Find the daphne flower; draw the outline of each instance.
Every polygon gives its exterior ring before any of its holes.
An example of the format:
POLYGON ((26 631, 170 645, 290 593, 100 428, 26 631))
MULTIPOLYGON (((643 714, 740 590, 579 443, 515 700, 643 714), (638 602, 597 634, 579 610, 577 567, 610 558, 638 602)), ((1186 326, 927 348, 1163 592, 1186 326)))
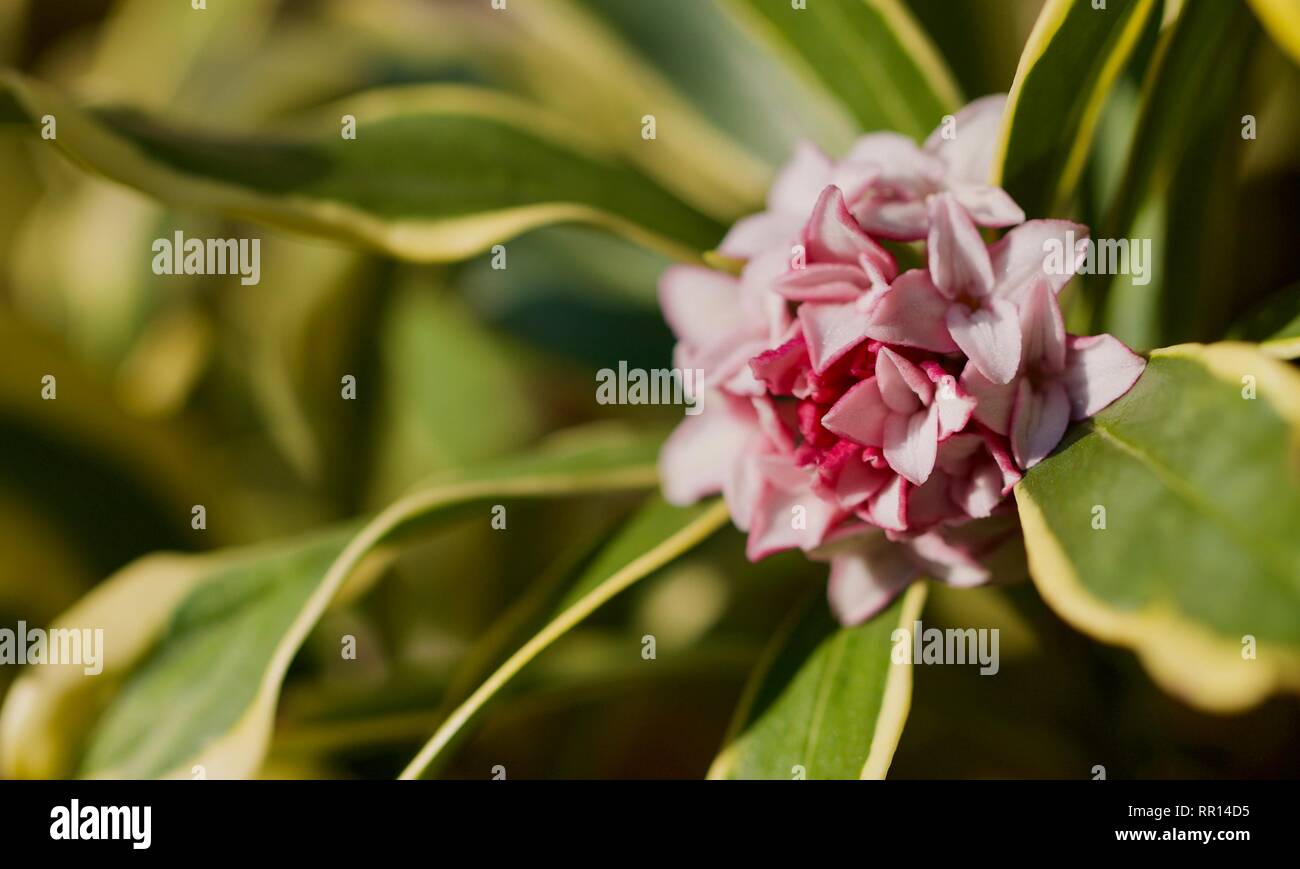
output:
POLYGON ((822 424, 832 432, 866 446, 880 446, 891 468, 914 485, 924 484, 934 466, 939 441, 962 429, 974 411, 975 401, 958 387, 952 377, 936 365, 930 373, 888 348, 880 350, 876 360, 875 374, 848 391, 822 419, 822 424), (936 389, 936 380, 943 382, 943 389, 936 389))
POLYGON ((1023 222, 1025 215, 1006 192, 987 183, 1006 99, 1001 93, 976 100, 955 114, 951 126, 940 125, 927 139, 923 148, 918 148, 911 139, 896 133, 875 133, 862 138, 852 147, 843 164, 875 171, 850 200, 851 211, 866 230, 885 238, 912 240, 925 238, 931 223, 926 199, 932 195, 947 192, 977 225, 991 227, 1007 227, 1023 222))
POLYGON ((893 133, 865 137, 840 165, 805 146, 781 173, 764 213, 741 221, 727 236, 722 252, 748 260, 738 278, 697 267, 674 267, 661 280, 660 294, 666 317, 678 338, 677 365, 704 369, 709 400, 702 414, 686 418, 666 443, 659 459, 665 497, 681 505, 721 491, 737 527, 748 533, 746 552, 753 561, 795 547, 831 564, 828 594, 835 614, 848 625, 872 616, 921 575, 962 587, 991 580, 991 554, 1019 541, 1016 514, 1006 500, 1022 474, 1055 448, 1070 421, 1093 414, 1132 387, 1144 362, 1111 336, 1067 337, 1055 296, 1076 269, 1045 270, 1045 245, 1077 239, 1076 256, 1086 255, 1086 228, 1061 220, 1019 222, 993 245, 985 245, 976 224, 1004 226, 1022 218, 1003 192, 983 186, 989 142, 996 120, 991 101, 958 115, 960 145, 933 135, 924 149, 893 133), (883 225, 895 236, 926 239, 926 267, 898 275, 895 260, 873 235, 883 225))
POLYGON ((1145 361, 1114 337, 1106 334, 1084 338, 1066 335, 1057 299, 1045 279, 1034 281, 1020 306, 1020 324, 1024 342, 1022 358, 1016 379, 1006 384, 991 382, 978 368, 968 365, 960 381, 977 399, 976 418, 993 430, 1010 436, 1013 455, 1022 468, 1032 468, 1055 448, 1071 419, 1077 420, 1092 416, 1129 390, 1144 370, 1145 361))

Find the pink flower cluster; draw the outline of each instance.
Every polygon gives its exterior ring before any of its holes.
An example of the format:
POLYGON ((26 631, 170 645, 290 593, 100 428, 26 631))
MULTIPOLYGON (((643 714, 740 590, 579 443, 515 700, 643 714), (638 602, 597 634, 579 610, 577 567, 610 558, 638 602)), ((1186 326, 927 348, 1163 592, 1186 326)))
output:
POLYGON ((892 132, 866 135, 838 163, 804 143, 775 179, 765 212, 738 221, 720 244, 720 254, 744 262, 738 276, 695 265, 667 269, 659 285, 662 309, 676 336, 675 366, 704 371, 705 412, 686 418, 663 447, 660 463, 665 496, 681 505, 721 491, 753 561, 791 547, 830 562, 830 604, 842 622, 853 625, 871 617, 921 575, 956 585, 976 585, 993 578, 983 556, 1017 530, 1007 496, 1023 474, 1055 449, 1070 421, 1089 417, 1126 392, 1142 373, 1145 362, 1112 336, 1067 336, 1056 296, 1075 270, 1044 268, 1049 244, 1087 239, 1087 228, 1062 220, 1029 220, 1005 191, 985 183, 1004 99, 996 95, 974 102, 955 117, 955 137, 934 133, 923 147, 892 132), (924 243, 926 267, 902 272, 882 240, 924 243), (986 246, 979 227, 1010 228, 998 241, 986 246))

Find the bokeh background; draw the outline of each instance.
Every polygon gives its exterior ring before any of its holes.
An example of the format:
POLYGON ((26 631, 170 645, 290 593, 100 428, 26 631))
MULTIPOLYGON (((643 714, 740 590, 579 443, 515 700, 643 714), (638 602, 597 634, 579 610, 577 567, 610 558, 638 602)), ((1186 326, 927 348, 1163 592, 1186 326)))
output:
MULTIPOLYGON (((510 242, 508 270, 491 270, 487 256, 452 266, 418 266, 278 230, 173 209, 87 172, 25 132, 0 128, 0 625, 44 624, 124 563, 157 549, 197 551, 274 539, 372 512, 429 474, 515 451, 564 426, 599 420, 670 426, 673 408, 603 407, 594 402, 594 373, 605 366, 667 367, 672 339, 654 303, 662 257, 589 228, 548 227, 510 242), (261 238, 262 282, 244 287, 235 276, 153 276, 149 243, 180 229, 188 236, 261 238), (41 375, 58 373, 58 400, 40 401, 41 375), (342 375, 358 377, 357 401, 338 399, 342 375), (208 529, 190 529, 190 505, 207 505, 208 529)), ((177 121, 238 130, 285 119, 368 87, 415 82, 489 82, 543 100, 599 133, 612 107, 589 96, 563 46, 501 24, 481 0, 212 0, 202 16, 180 0, 0 0, 0 61, 93 102, 131 104, 177 121)), ((442 774, 480 778, 500 762, 516 777, 701 777, 716 753, 743 682, 767 636, 796 600, 823 581, 824 570, 790 554, 748 566, 739 535, 726 531, 676 566, 620 597, 543 656, 489 713, 442 774), (636 653, 641 635, 654 634, 673 662, 645 667, 636 653)), ((1060 623, 1028 585, 963 592, 934 588, 925 613, 926 624, 1000 627, 1002 673, 989 679, 966 667, 918 667, 911 711, 891 777, 1088 776, 1098 763, 1114 778, 1300 776, 1300 703, 1279 697, 1244 715, 1212 716, 1194 711, 1156 690, 1129 653, 1103 647, 1060 623)), ((286 686, 266 776, 392 777, 434 728, 446 698, 465 688, 468 652, 557 561, 591 546, 634 502, 612 498, 513 508, 506 542, 478 521, 462 522, 405 551, 366 598, 329 614, 297 657, 286 686), (363 662, 338 660, 338 634, 357 636, 363 662)), ((1252 62, 1270 132, 1254 154, 1221 239, 1249 287, 1280 287, 1300 277, 1294 245, 1300 223, 1300 85, 1296 68, 1264 43, 1252 62)), ((969 96, 1007 90, 1039 4, 1030 0, 912 0, 909 4, 969 96)), ((718 87, 771 75, 746 57, 691 56, 692 27, 707 27, 706 3, 669 2, 639 51, 674 74, 718 87)), ((844 142, 843 121, 796 104, 788 128, 755 133, 755 164, 771 170, 801 133, 844 142)), ((1100 127, 1099 163, 1122 154, 1139 81, 1127 72, 1100 127)), ((1229 303, 1239 313, 1257 300, 1245 293, 1229 303)), ((17 673, 0 667, 0 697, 17 673)), ((1114 174, 1094 165, 1099 189, 1114 174)))

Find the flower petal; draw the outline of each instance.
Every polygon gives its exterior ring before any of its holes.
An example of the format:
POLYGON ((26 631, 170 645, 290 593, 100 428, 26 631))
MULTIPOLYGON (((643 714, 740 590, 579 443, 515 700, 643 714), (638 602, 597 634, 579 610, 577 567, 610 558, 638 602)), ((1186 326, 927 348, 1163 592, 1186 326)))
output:
POLYGON ((1004 435, 1008 433, 1011 410, 1015 399, 1016 385, 1014 381, 1003 384, 996 383, 984 376, 972 362, 968 362, 962 371, 960 382, 965 391, 977 399, 974 414, 976 420, 999 434, 1004 435))
POLYGON ((846 164, 866 164, 876 167, 884 181, 895 187, 901 186, 913 192, 922 192, 938 184, 943 178, 946 168, 942 160, 924 151, 908 136, 894 132, 878 132, 865 135, 857 139, 842 162, 846 164))
POLYGON ((1006 94, 994 94, 972 101, 955 114, 953 126, 955 134, 951 139, 944 139, 945 126, 941 125, 927 137, 924 147, 925 151, 938 157, 946 164, 949 181, 963 181, 985 184, 991 175, 993 155, 996 147, 1006 100, 1006 94))
POLYGON ((935 363, 926 363, 926 372, 935 383, 934 404, 939 410, 939 440, 945 440, 964 429, 975 411, 977 400, 960 385, 956 378, 946 372, 935 363))
POLYGON ((1036 390, 1027 380, 1020 380, 1010 422, 1012 451, 1017 463, 1027 471, 1048 455, 1060 441, 1068 425, 1070 417, 1070 404, 1064 385, 1055 381, 1049 381, 1036 390))
POLYGON ((847 209, 843 195, 839 188, 829 185, 822 193, 804 230, 804 241, 809 263, 839 263, 856 264, 861 256, 866 255, 884 275, 888 281, 897 275, 897 267, 892 255, 867 235, 847 209))
POLYGON ((775 552, 792 548, 812 549, 821 544, 832 526, 846 515, 846 511, 818 496, 808 484, 797 490, 783 489, 768 482, 755 502, 746 550, 748 559, 757 561, 775 552))
POLYGON ((798 308, 798 318, 802 326, 813 370, 820 374, 866 338, 867 317, 856 304, 815 304, 805 303, 798 308))
POLYGON ((808 365, 808 356, 805 340, 801 332, 775 348, 761 353, 749 360, 749 366, 755 377, 766 385, 769 391, 775 395, 790 395, 800 375, 808 365))
POLYGON ((885 457, 892 469, 915 485, 921 485, 928 479, 934 467, 938 445, 938 405, 933 405, 927 409, 908 415, 892 414, 886 419, 883 432, 884 440, 883 448, 885 457))
POLYGON ((1013 226, 1024 221, 1025 213, 1005 191, 998 187, 982 184, 959 183, 951 186, 949 190, 977 225, 989 227, 1000 227, 1013 226))
POLYGON ((875 373, 880 393, 886 405, 896 413, 911 414, 923 406, 929 406, 933 398, 934 385, 923 370, 906 358, 887 347, 882 347, 877 355, 875 373))
POLYGON ((1019 367, 1021 352, 1021 336, 1018 314, 1014 305, 994 297, 987 304, 971 312, 960 304, 949 307, 946 320, 953 340, 982 374, 994 383, 1008 383, 1015 375, 1019 367))
POLYGON ((792 156, 776 176, 769 191, 768 202, 770 209, 802 216, 811 210, 825 187, 832 182, 834 167, 832 160, 820 148, 808 141, 802 139, 794 147, 792 156))
POLYGON ((891 412, 881 396, 876 377, 871 377, 850 388, 831 408, 821 420, 822 426, 835 434, 852 440, 865 446, 879 446, 883 444, 884 423, 891 412))
POLYGON ((765 211, 742 218, 732 225, 718 247, 718 252, 728 257, 740 259, 748 259, 773 248, 784 248, 797 241, 802 224, 799 212, 765 211))
POLYGON ((909 494, 909 485, 903 477, 895 474, 878 492, 869 499, 865 509, 858 512, 859 516, 877 527, 892 531, 904 531, 907 527, 907 517, 909 494))
POLYGON ((988 249, 994 275, 992 294, 1018 304, 1036 277, 1045 276, 1054 294, 1058 293, 1074 274, 1086 251, 1087 227, 1064 220, 1030 220, 1012 229, 988 249), (1061 253, 1061 264, 1053 263, 1050 253, 1057 250, 1061 253), (1070 250, 1071 242, 1075 250, 1072 258, 1070 250))
POLYGON ((919 576, 919 570, 903 546, 888 541, 877 531, 870 542, 865 541, 855 548, 832 556, 827 592, 831 610, 842 625, 851 626, 861 624, 883 610, 919 576))
POLYGON ((927 270, 913 269, 899 276, 879 298, 872 309, 866 334, 873 339, 892 344, 913 347, 940 353, 956 352, 957 347, 950 336, 945 318, 949 302, 934 285, 927 270))
POLYGON ((708 392, 700 414, 685 417, 668 438, 660 452, 658 464, 665 499, 676 505, 685 505, 721 490, 736 458, 745 448, 757 426, 752 410, 716 391, 708 392))
POLYGON ((986 459, 974 462, 967 474, 952 479, 949 495, 966 515, 975 518, 987 517, 1003 499, 1002 484, 1002 475, 997 465, 992 459, 986 459))
POLYGON ((1077 420, 1092 416, 1126 393, 1142 374, 1147 362, 1131 350, 1120 340, 1108 334, 1085 337, 1068 336, 1065 370, 1062 380, 1069 397, 1072 418, 1077 420))
POLYGON ((974 223, 954 197, 946 192, 929 197, 927 204, 930 223, 927 245, 929 270, 934 284, 947 298, 954 299, 963 294, 979 297, 987 295, 994 283, 994 274, 989 253, 974 223))
POLYGON ((1066 353, 1065 332, 1062 316, 1056 297, 1045 278, 1036 277, 1019 306, 1022 348, 1021 357, 1025 370, 1046 374, 1058 374, 1064 369, 1066 353))
POLYGON ((908 542, 912 556, 919 564, 924 574, 956 587, 969 587, 983 584, 991 579, 990 573, 979 561, 971 548, 953 543, 945 538, 940 532, 933 531, 917 537, 908 542))
POLYGON ((794 301, 851 302, 873 287, 869 278, 857 264, 822 263, 789 270, 773 283, 772 289, 786 299, 794 301))
POLYGON ((659 282, 659 300, 665 318, 676 337, 699 348, 707 347, 725 339, 735 331, 735 312, 740 305, 741 285, 736 277, 706 267, 687 265, 674 265, 665 270, 659 282))

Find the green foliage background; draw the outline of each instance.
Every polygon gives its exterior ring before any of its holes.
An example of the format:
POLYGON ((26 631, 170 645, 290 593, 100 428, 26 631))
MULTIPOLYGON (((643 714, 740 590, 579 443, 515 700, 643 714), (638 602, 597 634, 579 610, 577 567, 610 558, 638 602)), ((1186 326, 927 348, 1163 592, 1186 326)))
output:
MULTIPOLYGON (((888 622, 838 634, 823 614, 824 567, 788 553, 753 566, 716 504, 673 512, 654 497, 654 450, 679 417, 671 408, 597 406, 592 397, 598 368, 668 366, 672 339, 654 303, 658 273, 675 258, 699 257, 735 218, 758 208, 772 171, 801 137, 839 153, 859 130, 893 128, 920 138, 966 99, 1019 86, 1000 177, 1032 216, 1074 217, 1110 237, 1151 236, 1157 255, 1150 286, 1093 277, 1072 284, 1067 319, 1074 331, 1110 331, 1144 351, 1189 341, 1250 340, 1287 385, 1299 330, 1300 12, 1287 2, 1112 2, 1111 18, 1089 17, 1088 3, 1024 0, 814 0, 795 18, 783 0, 513 0, 499 13, 485 0, 214 0, 204 12, 163 0, 63 0, 0 4, 0 240, 0 623, 45 625, 75 605, 122 615, 142 646, 124 669, 72 690, 23 727, 10 695, 0 763, 6 775, 172 774, 229 736, 242 752, 222 773, 276 777, 394 777, 434 734, 440 750, 422 774, 483 779, 499 764, 513 777, 787 776, 789 744, 819 745, 809 776, 858 776, 882 716, 888 622), (261 238, 262 280, 151 274, 149 243, 179 230, 190 236, 261 238), (803 710, 826 684, 837 689, 826 742, 803 710), (59 146, 31 134, 35 106, 57 106, 59 146), (1025 48, 1040 14, 1062 20, 1059 38, 1025 48), (338 140, 337 117, 351 108, 360 118, 356 143, 338 140), (734 764, 714 762, 728 733, 742 735, 734 764), (200 589, 153 619, 141 605, 200 589), (490 225, 455 235, 448 224, 484 214, 490 225), (493 270, 489 245, 508 241, 508 269, 493 270), (41 376, 57 374, 58 400, 40 401, 41 376), (340 661, 339 637, 356 637, 359 660, 340 661), (1258 137, 1246 143, 1234 118, 1255 115, 1258 137), (508 530, 489 527, 495 503, 508 504, 508 530), (357 377, 357 401, 339 400, 340 378, 357 377), (659 141, 640 139, 646 113, 657 115, 659 141), (207 530, 190 529, 191 505, 206 505, 207 530), (656 660, 642 660, 644 636, 657 638, 656 660)), ((1003 668, 995 679, 967 667, 916 667, 910 715, 888 773, 897 777, 1088 777, 1099 763, 1114 777, 1300 776, 1300 706, 1292 692, 1223 704, 1151 675, 1130 651, 1097 642, 1032 583, 962 591, 932 586, 923 600, 926 626, 999 627, 1003 668)), ((1300 614, 1297 418, 1262 407, 1236 424, 1259 439, 1223 461, 1227 511, 1270 516, 1255 529, 1277 548, 1263 590, 1224 546, 1178 575, 1241 582, 1242 593, 1195 595, 1188 609, 1233 636, 1271 612, 1266 632, 1293 662, 1300 614)), ((1190 362, 1151 449, 1194 452, 1230 397, 1190 362)), ((1096 461, 1096 432, 1080 430, 1025 488, 1059 529, 1053 504, 1089 503, 1074 462, 1096 461)), ((1115 593, 1160 585, 1173 554, 1115 593)), ((1162 538, 1212 533, 1192 520, 1162 538)), ((20 673, 0 667, 0 698, 20 673)))

